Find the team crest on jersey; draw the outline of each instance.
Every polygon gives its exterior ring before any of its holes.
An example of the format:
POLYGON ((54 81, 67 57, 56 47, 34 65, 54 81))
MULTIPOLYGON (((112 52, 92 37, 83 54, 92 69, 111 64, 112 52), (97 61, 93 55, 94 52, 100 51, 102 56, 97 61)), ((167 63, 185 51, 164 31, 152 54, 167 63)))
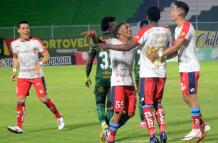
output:
POLYGON ((133 37, 136 39, 139 39, 139 36, 137 35, 133 37))
POLYGON ((182 31, 181 36, 183 36, 187 33, 183 32, 182 31))
POLYGON ((43 94, 43 90, 40 90, 39 93, 42 94, 43 94))

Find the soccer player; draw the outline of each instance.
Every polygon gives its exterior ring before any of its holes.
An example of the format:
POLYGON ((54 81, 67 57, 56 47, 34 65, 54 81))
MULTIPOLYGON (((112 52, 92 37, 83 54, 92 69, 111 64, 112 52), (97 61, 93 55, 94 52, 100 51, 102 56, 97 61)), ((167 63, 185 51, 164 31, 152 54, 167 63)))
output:
POLYGON ((11 80, 15 81, 16 79, 17 71, 19 68, 19 73, 18 75, 16 88, 17 100, 16 98, 17 104, 17 126, 8 126, 8 130, 14 133, 23 133, 23 124, 25 113, 25 106, 26 96, 30 95, 29 94, 29 91, 32 85, 33 85, 40 100, 41 101, 49 108, 56 117, 57 119, 58 129, 60 130, 64 128, 64 120, 62 115, 60 114, 55 105, 51 99, 47 97, 45 82, 44 78, 43 77, 44 75, 42 69, 42 65, 49 60, 49 54, 47 50, 43 44, 42 41, 29 35, 30 30, 29 23, 26 21, 22 21, 18 23, 17 30, 20 36, 21 37, 15 40, 11 43, 11 47, 13 52, 13 72, 11 76, 11 80), (39 53, 41 53, 42 58, 39 61, 39 53))
POLYGON ((200 67, 199 62, 197 58, 196 51, 196 33, 194 28, 190 22, 185 19, 185 17, 187 14, 189 10, 189 6, 184 2, 180 1, 176 1, 172 6, 171 15, 172 20, 176 23, 177 26, 175 30, 175 44, 171 47, 163 51, 155 52, 150 56, 152 60, 164 57, 176 52, 178 52, 178 58, 180 77, 180 82, 181 90, 183 97, 184 101, 189 107, 191 111, 192 119, 192 128, 191 132, 186 135, 182 140, 187 141, 191 140, 195 138, 198 138, 198 142, 204 138, 207 134, 210 128, 210 126, 206 124, 202 117, 201 111, 199 103, 197 94, 198 88, 198 81, 200 73, 200 67))
MULTIPOLYGON (((100 134, 100 141, 104 143, 106 140, 106 134, 108 129, 108 125, 111 118, 113 114, 113 111, 109 97, 110 91, 110 85, 111 69, 110 56, 108 50, 100 50, 93 47, 89 50, 89 58, 86 67, 86 78, 85 85, 90 88, 91 82, 90 75, 93 63, 94 58, 97 57, 97 66, 95 79, 96 81, 94 92, 95 96, 97 111, 97 115, 102 128, 102 130, 100 134), (107 108, 107 111, 106 113, 105 108, 107 108), (106 106, 106 101, 107 103, 107 107, 106 106)), ((103 31, 103 35, 99 36, 101 37, 96 37, 95 30, 94 32, 92 31, 84 32, 83 35, 92 37, 94 43, 99 42, 99 40, 103 40, 108 39, 114 37, 114 32, 117 24, 116 23, 116 18, 111 16, 109 17, 104 17, 101 22, 101 30, 103 31)))
POLYGON ((160 131, 160 138, 161 142, 166 143, 167 139, 165 125, 165 119, 164 110, 161 102, 162 100, 165 82, 166 80, 166 65, 165 58, 155 60, 151 62, 149 59, 150 55, 153 51, 162 51, 170 45, 171 45, 172 39, 171 34, 169 29, 165 27, 160 26, 156 25, 160 18, 160 12, 159 8, 155 7, 150 7, 147 11, 147 17, 149 24, 149 26, 140 30, 139 31, 132 41, 129 41, 128 44, 122 45, 106 45, 101 43, 96 46, 102 48, 107 48, 115 50, 122 50, 120 51, 130 50, 137 46, 141 46, 140 65, 140 96, 144 98, 144 106, 143 104, 144 117, 146 124, 150 137, 150 143, 159 143, 159 140, 156 135, 154 127, 154 117, 152 109, 152 105, 155 110, 155 115, 159 125, 160 131))
MULTIPOLYGON (((144 102, 144 97, 140 97, 139 90, 139 67, 140 67, 139 63, 141 50, 140 47, 137 47, 135 58, 134 71, 135 77, 135 81, 137 92, 139 96, 139 102, 138 106, 139 110, 140 120, 139 128, 146 128, 146 124, 144 120, 143 106, 142 108, 142 106, 144 102)), ((144 20, 140 22, 140 29, 142 29, 148 26, 148 21, 146 20, 144 20)))
MULTIPOLYGON (((108 143, 114 143, 115 141, 115 136, 118 129, 119 128, 126 123, 127 120, 134 116, 135 111, 136 95, 132 74, 134 60, 135 50, 129 51, 120 51, 110 50, 112 69, 111 81, 112 93, 112 102, 114 109, 114 114, 110 122, 109 127, 109 132, 108 143)), ((125 23, 122 23, 117 26, 116 35, 118 39, 114 38, 112 39, 106 40, 106 43, 109 44, 116 45, 127 44, 128 42, 131 38, 131 29, 128 23, 124 22, 125 23)))

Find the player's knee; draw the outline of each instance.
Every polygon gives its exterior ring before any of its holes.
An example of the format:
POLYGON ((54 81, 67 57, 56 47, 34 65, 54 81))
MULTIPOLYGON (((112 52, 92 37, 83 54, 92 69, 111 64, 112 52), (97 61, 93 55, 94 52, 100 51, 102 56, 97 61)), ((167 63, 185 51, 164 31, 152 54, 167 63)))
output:
POLYGON ((134 113, 128 113, 128 117, 131 118, 136 114, 134 113))
POLYGON ((47 102, 48 98, 45 96, 41 97, 39 97, 39 100, 44 103, 47 102))
POLYGON ((121 117, 123 113, 121 112, 115 112, 114 115, 115 118, 120 118, 121 117))
POLYGON ((24 96, 17 96, 17 102, 25 102, 26 97, 24 96))

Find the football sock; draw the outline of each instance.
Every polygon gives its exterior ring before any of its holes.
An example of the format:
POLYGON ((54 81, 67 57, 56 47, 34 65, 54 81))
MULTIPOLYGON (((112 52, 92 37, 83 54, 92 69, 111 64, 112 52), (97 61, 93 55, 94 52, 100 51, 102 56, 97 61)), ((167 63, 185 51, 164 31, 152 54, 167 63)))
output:
POLYGON ((127 114, 122 114, 122 115, 119 122, 119 127, 118 128, 122 127, 128 120, 129 118, 127 114))
POLYGON ((154 123, 154 117, 152 111, 152 105, 149 105, 147 104, 143 106, 144 113, 144 117, 148 131, 150 136, 153 136, 151 135, 155 134, 154 123))
POLYGON ((105 115, 105 105, 103 104, 98 104, 97 107, 97 115, 100 122, 100 123, 105 122, 106 122, 105 115))
POLYGON ((56 117, 57 118, 61 118, 62 117, 60 113, 58 111, 56 107, 52 101, 52 100, 48 98, 44 101, 43 102, 50 110, 56 117))
POLYGON ((23 122, 25 114, 25 103, 23 102, 17 102, 16 111, 17 109, 17 126, 21 128, 23 128, 23 122))
POLYGON ((113 141, 114 141, 117 130, 119 127, 119 123, 117 123, 110 121, 109 126, 109 136, 108 141, 112 142, 113 141))
POLYGON ((194 107, 196 108, 191 108, 192 118, 192 128, 195 129, 199 129, 200 127, 201 116, 200 109, 199 107, 194 107))
POLYGON ((141 122, 144 122, 144 114, 142 104, 140 102, 139 100, 139 106, 138 104, 140 117, 141 122))
POLYGON ((114 113, 113 109, 109 108, 107 108, 107 114, 106 112, 107 119, 107 123, 108 125, 110 120, 111 120, 114 113))
POLYGON ((158 122, 159 128, 160 128, 160 132, 162 132, 166 130, 165 127, 166 129, 165 122, 165 116, 163 106, 162 107, 161 103, 157 103, 159 104, 156 104, 155 109, 155 115, 158 122))

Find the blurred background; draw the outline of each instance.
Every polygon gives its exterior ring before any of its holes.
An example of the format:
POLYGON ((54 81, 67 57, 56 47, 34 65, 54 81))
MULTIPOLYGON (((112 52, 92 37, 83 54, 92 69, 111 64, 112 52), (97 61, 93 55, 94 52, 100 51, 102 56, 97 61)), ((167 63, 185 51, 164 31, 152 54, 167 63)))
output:
MULTIPOLYGON (((92 42, 90 39, 86 39, 81 36, 81 32, 91 29, 94 29, 100 33, 100 25, 101 19, 105 16, 115 16, 118 22, 127 21, 133 26, 133 34, 138 30, 140 21, 146 18, 146 11, 149 6, 158 6, 161 11, 161 16, 160 25, 168 25, 173 33, 175 26, 170 17, 171 4, 176 0, 60 0, 1 0, 0 11, 1 15, 0 22, 0 55, 6 64, 5 66, 11 66, 11 59, 10 42, 14 39, 18 37, 16 27, 17 23, 22 20, 27 20, 31 26, 31 35, 42 40, 52 56, 50 65, 85 64, 88 56, 87 52, 92 42)), ((190 10, 187 19, 190 20, 196 29, 198 52, 198 56, 200 60, 217 60, 218 58, 218 11, 218 0, 182 0, 190 5, 190 10)))

